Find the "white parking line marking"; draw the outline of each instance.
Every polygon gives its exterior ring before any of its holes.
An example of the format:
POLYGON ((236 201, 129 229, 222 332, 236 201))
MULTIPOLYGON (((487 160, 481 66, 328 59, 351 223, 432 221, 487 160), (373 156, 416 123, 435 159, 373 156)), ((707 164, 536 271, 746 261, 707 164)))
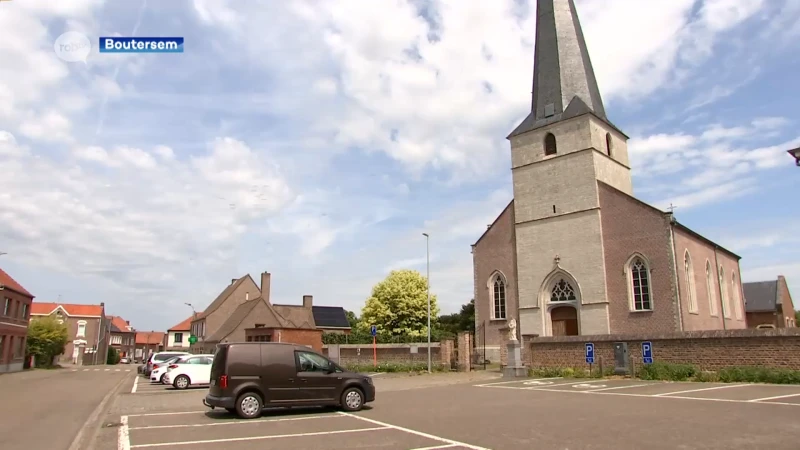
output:
POLYGON ((128 416, 121 416, 121 424, 118 430, 118 450, 130 450, 130 442, 128 424, 128 416))
POLYGON ((433 440, 467 448, 474 450, 491 450, 486 448, 468 444, 418 431, 382 422, 353 414, 339 411, 338 414, 350 417, 377 425, 412 434, 427 438, 433 440))
POLYGON ((749 400, 747 401, 749 402, 757 402, 776 399, 786 398, 800 396, 800 393, 796 393, 794 394, 782 395, 778 396, 774 396, 749 400))
POLYGON ((454 447, 458 446, 455 444, 446 444, 444 445, 427 447, 411 449, 414 450, 432 450, 445 449, 454 447))
POLYGON ((342 416, 331 414, 327 415, 320 415, 285 418, 274 418, 250 420, 235 420, 223 422, 219 422, 198 424, 159 425, 152 426, 130 427, 129 430, 160 429, 194 427, 219 426, 224 425, 245 424, 249 424, 267 422, 274 422, 295 421, 326 418, 341 418, 342 416))
POLYGON ((90 370, 91 369, 83 369, 84 372, 86 372, 90 370))
POLYGON ((598 389, 593 389, 592 392, 606 391, 609 390, 623 389, 630 388, 648 386, 652 384, 633 384, 635 385, 614 386, 610 387, 606 387, 598 389))
POLYGON ((111 370, 107 368, 105 369, 103 370, 105 371, 109 371, 111 370))
POLYGON ((561 377, 552 377, 550 378, 541 378, 529 380, 521 380, 505 381, 488 383, 476 385, 473 386, 480 387, 492 387, 497 385, 526 382, 539 381, 550 380, 561 379, 561 377))
POLYGON ((531 387, 519 388, 522 389, 528 389, 532 390, 539 389, 548 389, 552 387, 566 386, 569 385, 581 387, 587 387, 591 388, 591 386, 586 386, 590 383, 596 383, 604 381, 603 379, 594 380, 586 381, 582 383, 577 383, 574 381, 567 383, 562 383, 554 384, 541 388, 531 387))
POLYGON ((652 396, 658 397, 671 396, 669 395, 680 394, 712 390, 724 389, 748 386, 747 384, 732 384, 734 385, 713 386, 715 387, 701 388, 688 390, 684 390, 672 392, 656 394, 652 396))
POLYGON ((189 411, 173 412, 155 413, 133 414, 129 414, 128 417, 141 417, 158 416, 175 415, 194 414, 205 413, 209 411, 208 409, 206 410, 199 410, 189 411))
POLYGON ((647 394, 642 394, 615 392, 578 391, 576 390, 537 388, 529 388, 526 390, 530 390, 546 392, 555 392, 599 395, 610 395, 634 397, 647 398, 672 399, 707 401, 737 403, 745 403, 775 405, 782 405, 800 407, 800 403, 772 402, 752 402, 748 400, 723 399, 713 398, 678 396, 662 396, 647 394))
POLYGON ((248 437, 230 438, 191 441, 185 441, 162 443, 131 445, 130 448, 143 448, 188 445, 194 445, 214 443, 248 441, 274 439, 285 438, 314 436, 351 433, 383 430, 392 429, 392 427, 375 427, 349 430, 339 430, 320 432, 298 433, 293 434, 273 435, 248 437))
POLYGON ((131 392, 133 394, 137 392, 138 387, 139 377, 136 377, 132 387, 131 392))

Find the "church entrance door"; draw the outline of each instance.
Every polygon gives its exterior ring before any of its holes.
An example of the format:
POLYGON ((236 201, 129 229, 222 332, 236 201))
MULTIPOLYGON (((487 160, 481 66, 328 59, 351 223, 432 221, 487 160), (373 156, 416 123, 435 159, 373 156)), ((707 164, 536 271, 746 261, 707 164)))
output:
POLYGON ((553 336, 573 336, 579 334, 578 326, 577 311, 573 306, 560 306, 551 310, 552 332, 553 336))

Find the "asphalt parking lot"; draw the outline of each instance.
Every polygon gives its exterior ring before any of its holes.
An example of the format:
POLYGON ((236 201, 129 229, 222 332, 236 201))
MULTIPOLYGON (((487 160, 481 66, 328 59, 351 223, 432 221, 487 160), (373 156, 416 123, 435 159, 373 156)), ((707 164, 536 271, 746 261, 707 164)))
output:
POLYGON ((212 411, 201 404, 206 389, 179 391, 156 385, 150 393, 149 382, 142 378, 133 394, 133 379, 110 411, 96 449, 174 448, 287 449, 350 449, 354 448, 399 449, 633 449, 796 449, 799 436, 800 386, 653 382, 619 379, 539 379, 507 380, 485 373, 481 375, 447 374, 412 377, 376 377, 377 400, 359 413, 349 414, 330 409, 269 410, 259 419, 246 421, 219 409, 212 411))

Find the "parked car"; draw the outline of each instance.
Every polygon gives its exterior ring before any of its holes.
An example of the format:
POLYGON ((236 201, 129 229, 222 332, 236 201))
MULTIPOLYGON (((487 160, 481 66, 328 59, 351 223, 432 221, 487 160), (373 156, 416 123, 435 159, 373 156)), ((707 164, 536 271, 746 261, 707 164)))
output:
POLYGON ((169 351, 165 352, 158 352, 150 354, 145 365, 144 372, 143 371, 144 376, 149 378, 152 371, 153 364, 161 363, 173 357, 177 356, 188 355, 188 352, 182 352, 169 351))
POLYGON ((209 391, 202 403, 212 409, 220 407, 245 419, 259 418, 264 407, 289 407, 302 405, 327 406, 337 406, 347 411, 356 411, 362 409, 363 405, 375 401, 375 389, 371 377, 365 374, 348 372, 337 364, 306 346, 288 343, 249 342, 247 343, 219 343, 211 367, 209 391))
POLYGON ((166 360, 162 362, 153 363, 149 379, 152 383, 163 383, 163 376, 165 375, 170 364, 173 364, 183 358, 187 358, 192 355, 178 355, 166 360))
POLYGON ((119 361, 120 364, 129 364, 130 362, 130 360, 126 357, 121 357, 119 361))
POLYGON ((194 355, 187 357, 183 357, 171 363, 164 374, 162 384, 172 385, 177 389, 186 389, 191 386, 206 385, 210 384, 210 378, 211 368, 214 356, 210 354, 205 354, 201 355, 194 355))

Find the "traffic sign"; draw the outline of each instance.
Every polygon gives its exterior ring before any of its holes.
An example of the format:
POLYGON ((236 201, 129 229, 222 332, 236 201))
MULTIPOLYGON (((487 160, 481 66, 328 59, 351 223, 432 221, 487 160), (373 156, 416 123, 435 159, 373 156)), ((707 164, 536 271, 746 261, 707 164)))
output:
POLYGON ((377 335, 377 327, 376 325, 372 325, 370 330, 371 336, 376 337, 377 335))
POLYGON ((652 364, 653 362, 652 344, 649 340, 641 343, 642 348, 643 364, 652 364))
POLYGON ((190 335, 188 339, 188 341, 190 344, 191 345, 195 344, 197 341, 197 337, 194 335, 190 335))
POLYGON ((585 346, 585 355, 586 363, 591 364, 593 364, 595 359, 594 344, 592 343, 586 343, 585 346))

